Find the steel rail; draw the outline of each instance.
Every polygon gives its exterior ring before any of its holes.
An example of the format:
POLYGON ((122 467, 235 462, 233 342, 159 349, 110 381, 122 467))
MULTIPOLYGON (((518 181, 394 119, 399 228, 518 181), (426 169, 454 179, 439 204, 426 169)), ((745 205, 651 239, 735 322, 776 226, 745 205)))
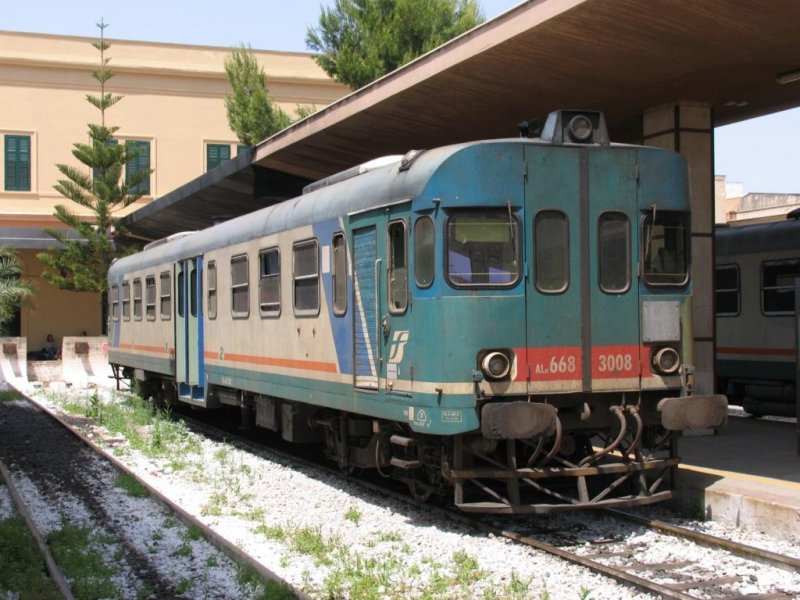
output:
POLYGON ((276 582, 289 588, 298 600, 313 600, 311 596, 290 584, 264 565, 243 551, 234 543, 218 533, 147 482, 110 453, 72 426, 58 414, 46 406, 29 397, 21 391, 17 390, 23 397, 74 435, 86 446, 110 462, 115 468, 131 477, 144 487, 153 498, 174 513, 185 525, 199 529, 206 539, 235 562, 244 563, 255 570, 264 579, 276 582))
POLYGON ((5 482, 17 511, 25 522, 26 526, 32 535, 43 558, 48 572, 55 585, 62 597, 66 600, 74 600, 72 593, 66 580, 53 557, 48 546, 33 519, 31 514, 13 482, 9 472, 1 460, 0 462, 0 475, 5 482))
POLYGON ((722 549, 742 558, 800 572, 800 559, 783 555, 770 551, 736 542, 671 524, 658 520, 627 513, 618 509, 609 508, 604 510, 613 515, 637 524, 645 526, 665 534, 687 539, 707 547, 722 549))

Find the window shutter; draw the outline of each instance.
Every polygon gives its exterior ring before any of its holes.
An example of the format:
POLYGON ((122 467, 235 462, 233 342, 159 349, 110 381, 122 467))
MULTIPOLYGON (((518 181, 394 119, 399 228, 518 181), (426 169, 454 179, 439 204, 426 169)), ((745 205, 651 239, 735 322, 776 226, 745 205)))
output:
POLYGON ((207 144, 207 171, 211 170, 220 164, 230 159, 230 146, 227 144, 207 144))
POLYGON ((31 187, 30 170, 30 165, 31 141, 29 136, 5 136, 5 190, 10 191, 30 191, 31 187))
MULTIPOLYGON (((142 171, 150 171, 150 143, 146 141, 134 140, 130 140, 125 143, 132 152, 136 152, 137 155, 129 159, 126 164, 126 183, 130 182, 135 175, 142 171)), ((149 177, 129 190, 131 194, 144 194, 146 195, 150 193, 150 184, 149 177)))

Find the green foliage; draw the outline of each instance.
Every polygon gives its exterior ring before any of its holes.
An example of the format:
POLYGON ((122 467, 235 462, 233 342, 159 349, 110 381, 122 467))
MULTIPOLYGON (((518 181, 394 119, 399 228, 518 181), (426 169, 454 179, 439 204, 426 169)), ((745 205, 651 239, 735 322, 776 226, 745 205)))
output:
POLYGON ((334 7, 323 7, 318 26, 307 28, 306 46, 320 53, 314 59, 330 76, 353 89, 360 88, 481 23, 484 19, 477 0, 335 0, 334 7))
POLYGON ((252 146, 291 125, 291 118, 281 109, 273 104, 267 89, 267 78, 263 68, 259 66, 250 46, 243 45, 233 49, 225 61, 225 69, 231 88, 231 93, 225 95, 225 104, 229 125, 242 144, 252 146))
POLYGON ((43 559, 32 536, 21 517, 15 516, 0 521, 0 598, 13 597, 22 600, 56 600, 61 597, 54 584, 48 577, 43 559))
POLYGON ((5 325, 15 317, 17 311, 27 305, 33 294, 33 285, 28 281, 20 278, 22 270, 22 265, 16 251, 6 246, 0 246, 0 334, 5 334, 5 325))
POLYGON ((103 557, 108 552, 102 541, 88 529, 67 523, 59 530, 52 532, 47 540, 53 555, 61 570, 70 581, 70 589, 76 599, 112 598, 116 596, 116 586, 113 580, 115 570, 104 562, 103 557))
POLYGON ((145 487, 137 480, 133 476, 126 473, 119 473, 115 481, 115 487, 119 488, 125 491, 128 496, 135 498, 144 498, 149 496, 149 493, 145 487))
POLYGON ((110 45, 104 41, 103 31, 107 25, 101 22, 98 26, 102 32, 100 40, 92 44, 100 53, 100 68, 90 74, 100 85, 100 96, 86 95, 87 101, 100 111, 101 124, 88 124, 90 143, 73 143, 72 155, 83 167, 61 164, 56 165, 63 177, 53 186, 60 194, 92 216, 88 219, 78 214, 70 205, 58 204, 53 215, 67 228, 47 228, 45 232, 60 243, 56 248, 37 254, 37 258, 44 264, 43 277, 58 288, 73 291, 105 293, 107 289, 106 275, 109 267, 117 256, 129 253, 134 249, 116 247, 114 237, 125 233, 114 214, 141 197, 142 193, 133 193, 139 184, 149 180, 152 170, 142 169, 123 178, 125 164, 139 156, 137 151, 131 144, 117 143, 113 136, 119 128, 105 126, 105 112, 123 98, 105 91, 105 85, 114 75, 107 67, 110 60, 104 54, 110 45))

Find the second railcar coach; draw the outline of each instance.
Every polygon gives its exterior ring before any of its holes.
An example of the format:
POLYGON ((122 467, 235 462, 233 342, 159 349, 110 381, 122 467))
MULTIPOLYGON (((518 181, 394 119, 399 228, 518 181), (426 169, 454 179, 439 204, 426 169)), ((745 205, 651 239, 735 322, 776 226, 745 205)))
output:
POLYGON ((235 406, 245 418, 294 442, 314 442, 343 469, 370 469, 405 482, 415 496, 446 495, 463 511, 532 512, 651 503, 671 496, 671 471, 678 461, 674 441, 682 428, 721 426, 728 412, 724 396, 694 394, 690 323, 690 223, 686 166, 680 155, 652 148, 610 144, 601 113, 562 111, 550 115, 540 138, 481 141, 415 152, 356 168, 310 185, 302 196, 198 232, 167 240, 116 262, 110 270, 110 360, 156 396, 205 408, 235 406))

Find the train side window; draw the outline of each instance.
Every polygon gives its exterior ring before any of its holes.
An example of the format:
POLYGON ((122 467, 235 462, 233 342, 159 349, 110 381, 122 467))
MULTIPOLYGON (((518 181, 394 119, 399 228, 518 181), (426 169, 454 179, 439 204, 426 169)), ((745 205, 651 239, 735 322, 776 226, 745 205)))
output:
POLYGON ((145 312, 147 320, 152 321, 156 318, 155 300, 156 296, 155 287, 155 277, 151 275, 146 277, 145 282, 145 312))
POLYGON ((134 320, 142 320, 142 283, 140 278, 136 278, 133 282, 133 314, 134 320))
POLYGON ((193 264, 190 270, 190 284, 189 291, 190 313, 192 317, 197 317, 199 312, 199 303, 201 291, 198 288, 198 268, 193 264))
POLYGON ((642 262, 643 276, 645 283, 651 286, 682 286, 689 282, 689 218, 688 213, 672 211, 659 211, 653 206, 652 210, 646 210, 642 224, 642 262))
POLYGON ((389 313, 401 313, 406 310, 408 303, 408 281, 406 225, 404 221, 400 220, 389 223, 388 228, 389 258, 388 272, 389 294, 389 313))
POLYGON ((599 285, 602 291, 609 293, 625 293, 630 287, 631 241, 629 220, 626 214, 619 212, 606 212, 601 215, 598 222, 599 266, 599 285))
POLYGON ((765 315, 793 315, 795 311, 795 278, 800 277, 800 259, 787 259, 789 260, 766 261, 761 264, 761 276, 762 310, 765 315))
POLYGON ((296 315, 317 315, 319 311, 319 263, 318 244, 316 239, 295 244, 293 250, 294 307, 296 315))
POLYGON ((721 265, 715 267, 715 294, 716 316, 737 316, 740 312, 740 272, 739 265, 735 264, 721 265))
POLYGON ((127 321, 130 320, 130 283, 126 281, 122 285, 122 313, 123 319, 127 321))
POLYGON ((435 246, 435 230, 433 221, 430 217, 424 216, 417 219, 414 226, 414 234, 415 280, 417 285, 422 288, 429 287, 433 283, 435 275, 435 262, 434 258, 435 246))
POLYGON ((182 318, 185 316, 185 272, 181 269, 177 275, 176 285, 177 289, 176 299, 177 305, 177 315, 182 318))
POLYGON ((488 210, 482 209, 454 213, 448 219, 446 225, 446 273, 448 280, 454 287, 465 288, 482 288, 486 289, 515 286, 520 277, 519 234, 519 222, 506 210, 488 210))
POLYGON ((171 302, 172 295, 171 278, 171 274, 168 272, 162 272, 160 275, 160 315, 162 320, 170 320, 172 311, 171 302))
POLYGON ((280 253, 278 248, 263 250, 260 254, 259 304, 261 317, 275 317, 279 316, 281 311, 280 280, 280 253))
POLYGON ((210 261, 207 265, 206 272, 207 286, 207 311, 209 319, 216 319, 217 315, 217 270, 215 261, 210 261))
POLYGON ((111 310, 110 309, 111 316, 114 321, 118 321, 120 316, 119 305, 119 287, 117 284, 113 284, 110 291, 109 298, 110 298, 111 310))
POLYGON ((540 292, 554 294, 565 292, 569 285, 569 224, 567 216, 562 211, 552 210, 543 210, 536 214, 534 232, 535 280, 536 287, 540 292))
POLYGON ((238 255, 231 258, 231 281, 232 303, 232 316, 235 318, 245 318, 249 317, 249 263, 247 255, 238 255))
POLYGON ((333 236, 332 242, 333 252, 333 269, 332 273, 333 285, 333 301, 334 313, 339 316, 344 315, 347 308, 347 262, 345 238, 342 233, 338 233, 333 236))

